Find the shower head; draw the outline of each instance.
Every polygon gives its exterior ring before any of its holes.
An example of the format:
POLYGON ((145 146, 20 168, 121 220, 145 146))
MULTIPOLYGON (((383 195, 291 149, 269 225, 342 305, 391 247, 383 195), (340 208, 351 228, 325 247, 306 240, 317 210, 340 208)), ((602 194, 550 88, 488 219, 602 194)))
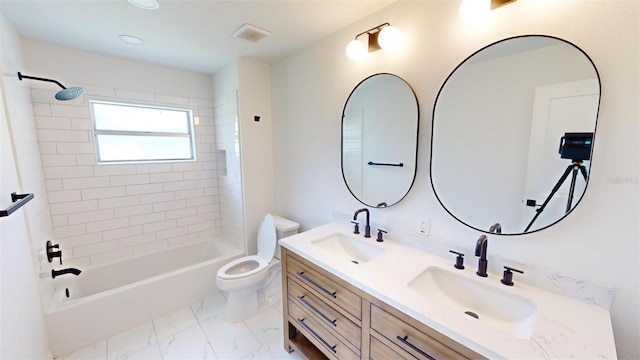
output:
POLYGON ((24 75, 20 72, 18 72, 18 80, 28 79, 37 80, 41 81, 52 82, 60 86, 63 90, 59 91, 55 96, 56 99, 62 101, 72 100, 79 97, 84 93, 84 89, 80 87, 73 87, 67 88, 57 81, 52 79, 41 78, 24 75))

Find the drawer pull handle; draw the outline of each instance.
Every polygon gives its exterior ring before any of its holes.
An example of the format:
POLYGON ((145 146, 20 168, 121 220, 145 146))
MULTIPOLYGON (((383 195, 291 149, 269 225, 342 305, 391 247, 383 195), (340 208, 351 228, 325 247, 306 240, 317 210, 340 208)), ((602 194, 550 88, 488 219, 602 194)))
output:
POLYGON ((332 292, 328 290, 307 276, 302 271, 298 271, 297 274, 299 276, 316 287, 330 296, 337 299, 336 292, 332 292))
POLYGON ((315 338, 323 344, 327 349, 331 351, 335 354, 336 352, 336 345, 332 346, 325 340, 313 330, 305 323, 304 322, 305 319, 296 318, 297 322, 301 325, 315 338))
POLYGON ((411 343, 407 340, 408 336, 400 337, 401 336, 396 336, 397 340, 401 341, 403 343, 408 346, 412 349, 419 353, 423 356, 431 360, 435 360, 435 358, 434 358, 423 351, 411 343))
POLYGON ((333 320, 323 313, 313 305, 307 301, 304 297, 305 296, 297 295, 297 298, 305 305, 320 316, 329 323, 335 327, 335 326, 337 326, 336 322, 338 320, 336 319, 333 320))

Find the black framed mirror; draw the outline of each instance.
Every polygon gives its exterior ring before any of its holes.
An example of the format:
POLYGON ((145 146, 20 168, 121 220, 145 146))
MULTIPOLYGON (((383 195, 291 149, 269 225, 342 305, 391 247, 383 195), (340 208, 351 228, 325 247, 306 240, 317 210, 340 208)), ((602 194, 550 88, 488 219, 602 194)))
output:
POLYGON ((558 222, 576 207, 586 190, 590 169, 600 98, 600 78, 593 62, 584 51, 566 40, 544 35, 525 35, 502 40, 489 45, 472 54, 453 70, 440 89, 433 109, 430 170, 432 187, 442 206, 455 218, 467 226, 483 232, 500 229, 502 234, 513 235, 541 230, 558 222))
POLYGON ((412 187, 416 175, 419 111, 417 99, 413 90, 406 81, 396 75, 385 73, 370 76, 359 83, 350 94, 345 104, 342 115, 342 126, 341 159, 343 178, 348 189, 357 200, 370 207, 386 207, 394 205, 404 198, 412 187))

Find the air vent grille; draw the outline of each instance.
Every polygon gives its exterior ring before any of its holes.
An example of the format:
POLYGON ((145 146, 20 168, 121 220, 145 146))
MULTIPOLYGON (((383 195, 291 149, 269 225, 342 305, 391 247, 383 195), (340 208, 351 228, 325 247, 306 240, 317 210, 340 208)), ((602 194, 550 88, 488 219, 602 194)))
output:
POLYGON ((254 43, 259 41, 265 37, 272 34, 268 31, 264 30, 249 24, 243 24, 232 36, 243 39, 254 43))

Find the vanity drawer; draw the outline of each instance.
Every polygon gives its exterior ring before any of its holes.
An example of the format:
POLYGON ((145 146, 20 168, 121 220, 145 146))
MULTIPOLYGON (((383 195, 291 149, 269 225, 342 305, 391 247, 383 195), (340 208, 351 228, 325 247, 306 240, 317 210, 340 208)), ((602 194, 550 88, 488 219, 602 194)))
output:
POLYGON ((439 341, 376 306, 372 304, 371 309, 371 328, 394 344, 399 348, 411 354, 418 359, 462 359, 467 358, 439 341))
POLYGON ((392 349, 373 336, 370 336, 370 360, 380 360, 401 359, 412 360, 416 358, 407 353, 398 349, 399 351, 397 352, 392 349))
POLYGON ((306 288, 314 290, 324 298, 345 310, 359 320, 361 320, 361 314, 362 310, 361 297, 341 286, 332 275, 331 278, 325 276, 326 272, 311 264, 302 259, 299 260, 289 255, 287 258, 287 270, 290 275, 306 288))
POLYGON ((288 304, 289 321, 311 341, 315 344, 317 348, 330 358, 334 358, 339 360, 346 359, 360 359, 359 354, 354 353, 349 347, 340 340, 333 332, 326 329, 317 322, 314 317, 310 316, 303 310, 290 298, 288 304))
POLYGON ((324 301, 297 283, 294 279, 289 278, 287 283, 288 287, 289 301, 294 303, 300 307, 304 312, 313 317, 326 328, 336 332, 344 337, 346 341, 353 345, 356 349, 360 349, 361 335, 361 328, 352 322, 324 301))

